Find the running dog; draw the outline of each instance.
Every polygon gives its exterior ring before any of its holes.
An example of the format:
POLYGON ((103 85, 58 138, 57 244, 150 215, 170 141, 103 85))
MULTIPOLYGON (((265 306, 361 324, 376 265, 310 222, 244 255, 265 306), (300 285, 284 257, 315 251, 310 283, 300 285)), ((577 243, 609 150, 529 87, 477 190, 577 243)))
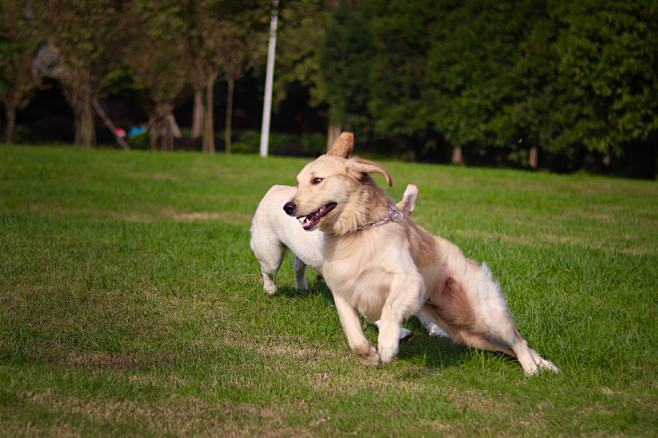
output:
MULTIPOLYGON (((309 288, 305 276, 306 266, 310 267, 321 275, 324 258, 325 234, 320 230, 305 231, 298 221, 285 213, 281 208, 296 191, 296 187, 281 185, 273 185, 259 203, 253 218, 251 229, 250 246, 260 264, 263 281, 263 287, 266 293, 273 294, 278 290, 274 278, 281 266, 287 247, 294 255, 295 290, 305 290, 309 288)), ((415 207, 419 188, 409 183, 397 207, 405 216, 410 216, 415 207)), ((342 133, 331 149, 331 153, 346 158, 351 154, 354 144, 354 136, 350 133, 342 133)), ((417 316, 431 336, 447 336, 440 327, 430 321, 421 311, 417 316)), ((399 339, 406 339, 413 334, 403 327, 399 339)), ((379 320, 374 323, 379 327, 379 320)))
POLYGON ((411 315, 420 313, 443 329, 455 340, 473 347, 503 352, 518 359, 526 375, 532 375, 543 369, 558 372, 557 367, 530 348, 511 320, 504 297, 486 264, 481 266, 466 258, 458 247, 442 237, 433 236, 402 213, 370 175, 374 173, 382 174, 389 186, 393 184, 389 171, 381 163, 355 158, 347 158, 340 145, 305 166, 297 176, 297 190, 283 207, 286 214, 297 219, 308 232, 318 229, 325 233, 324 260, 322 274, 333 295, 338 314, 350 347, 364 365, 374 365, 392 362, 398 354, 401 323, 411 315), (364 335, 360 324, 359 311, 369 321, 380 321, 377 349, 371 345, 364 335))

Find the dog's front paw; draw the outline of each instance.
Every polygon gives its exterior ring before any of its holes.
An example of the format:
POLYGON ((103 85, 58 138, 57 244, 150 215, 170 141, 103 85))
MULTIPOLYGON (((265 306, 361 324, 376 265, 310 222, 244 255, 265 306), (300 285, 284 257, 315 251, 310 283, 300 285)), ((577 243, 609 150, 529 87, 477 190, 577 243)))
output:
POLYGON ((355 351, 358 357, 361 364, 368 366, 376 366, 381 364, 380 356, 376 349, 371 344, 367 350, 368 351, 355 351))
POLYGON ((379 345, 379 352, 382 363, 388 364, 394 361, 397 355, 399 348, 398 344, 396 342, 394 346, 379 345))

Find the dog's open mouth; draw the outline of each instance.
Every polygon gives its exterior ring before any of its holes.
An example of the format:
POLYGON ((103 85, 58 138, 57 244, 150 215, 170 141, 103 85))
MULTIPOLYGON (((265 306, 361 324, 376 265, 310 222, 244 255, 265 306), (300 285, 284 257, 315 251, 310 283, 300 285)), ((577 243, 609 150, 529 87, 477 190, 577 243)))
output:
POLYGON ((338 205, 335 203, 329 203, 321 208, 306 216, 298 216, 297 218, 300 222, 305 230, 310 230, 314 228, 320 221, 324 216, 334 209, 338 205))

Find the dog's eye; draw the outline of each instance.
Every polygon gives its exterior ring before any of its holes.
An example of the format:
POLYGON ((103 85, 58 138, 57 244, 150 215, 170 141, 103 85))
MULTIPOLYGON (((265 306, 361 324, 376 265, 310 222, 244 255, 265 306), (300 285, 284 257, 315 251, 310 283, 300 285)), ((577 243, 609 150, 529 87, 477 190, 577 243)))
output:
POLYGON ((323 178, 313 178, 311 182, 311 184, 315 185, 320 184, 323 180, 323 178))

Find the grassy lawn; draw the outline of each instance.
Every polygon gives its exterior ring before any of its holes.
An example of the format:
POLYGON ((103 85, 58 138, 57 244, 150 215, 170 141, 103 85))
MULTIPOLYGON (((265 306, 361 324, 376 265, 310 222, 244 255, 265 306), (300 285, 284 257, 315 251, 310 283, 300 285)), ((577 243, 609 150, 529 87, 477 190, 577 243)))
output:
MULTIPOLYGON (((387 162, 395 184, 388 192, 398 199, 408 182, 417 183, 421 193, 413 219, 420 225, 457 243, 471 259, 488 262, 504 290, 516 325, 533 347, 563 370, 526 379, 518 363, 505 355, 469 349, 447 340, 429 337, 414 318, 405 324, 415 335, 402 345, 398 360, 387 367, 365 368, 349 350, 327 287, 309 271, 310 292, 296 293, 290 256, 278 276, 279 293, 271 297, 263 293, 258 264, 248 245, 250 219, 260 198, 273 183, 290 183, 308 160, 176 153, 169 154, 0 145, 0 436, 25 436, 656 436, 658 429, 658 184, 654 182, 387 162)), ((364 325, 367 337, 376 342, 376 329, 364 325)))

